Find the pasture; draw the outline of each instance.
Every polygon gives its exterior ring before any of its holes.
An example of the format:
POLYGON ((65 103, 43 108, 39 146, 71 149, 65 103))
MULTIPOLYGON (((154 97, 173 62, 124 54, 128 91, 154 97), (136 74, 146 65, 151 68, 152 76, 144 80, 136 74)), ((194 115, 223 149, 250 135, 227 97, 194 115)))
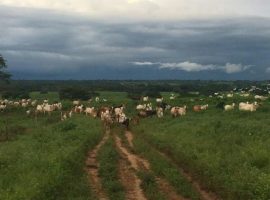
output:
MULTIPOLYGON (((31 92, 30 97, 41 102, 48 98, 50 102, 61 101, 63 106, 62 111, 54 111, 51 116, 42 114, 26 116, 26 108, 9 108, 0 114, 0 199, 99 199, 103 196, 108 199, 130 199, 131 194, 140 199, 233 199, 255 199, 262 200, 270 199, 270 106, 270 100, 258 101, 259 106, 256 112, 239 111, 238 106, 233 110, 225 112, 219 105, 246 102, 254 102, 254 94, 247 97, 236 95, 228 99, 225 92, 223 99, 200 94, 180 95, 174 92, 176 99, 170 99, 172 92, 160 92, 164 102, 172 106, 188 106, 186 115, 173 118, 169 110, 164 111, 164 117, 160 118, 153 116, 139 119, 139 123, 130 122, 129 132, 120 124, 111 124, 106 137, 106 128, 99 118, 95 118, 76 113, 66 120, 61 121, 61 112, 70 110, 73 106, 71 100, 60 100, 58 92, 51 92, 44 94, 37 92, 31 92), (194 105, 205 105, 209 105, 207 110, 195 113, 192 109, 194 105), (88 158, 90 163, 84 164, 88 158), (92 175, 96 176, 95 180, 92 175)), ((99 101, 80 101, 86 107, 92 106, 96 108, 125 105, 124 112, 131 119, 137 118, 136 105, 145 103, 141 100, 128 99, 128 92, 99 91, 99 101)), ((154 109, 158 104, 153 97, 149 99, 154 109)))

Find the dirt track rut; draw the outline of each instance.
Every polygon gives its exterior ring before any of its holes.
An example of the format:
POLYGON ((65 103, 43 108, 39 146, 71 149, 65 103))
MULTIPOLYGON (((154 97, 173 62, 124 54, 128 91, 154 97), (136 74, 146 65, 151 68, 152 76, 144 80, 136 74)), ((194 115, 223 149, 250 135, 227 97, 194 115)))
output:
POLYGON ((99 167, 99 165, 97 159, 97 154, 101 147, 105 144, 109 137, 110 131, 106 130, 105 134, 99 144, 91 151, 89 151, 86 162, 86 170, 89 180, 91 187, 91 188, 94 192, 99 200, 108 200, 108 198, 102 187, 101 181, 98 173, 99 167))
MULTIPOLYGON (((217 197, 217 195, 204 189, 202 185, 200 183, 193 179, 193 177, 187 172, 180 168, 179 169, 179 170, 184 177, 189 181, 200 195, 202 200, 217 200, 221 199, 217 197)), ((132 143, 133 138, 133 134, 131 132, 127 131, 125 134, 127 139, 130 146, 133 146, 133 141, 132 143)), ((167 155, 162 152, 161 152, 156 149, 155 149, 159 154, 169 160, 170 162, 175 163, 172 159, 170 159, 167 155)), ((161 184, 165 185, 161 188, 166 188, 166 184, 162 183, 161 184)))
MULTIPOLYGON (((116 137, 116 142, 117 146, 120 150, 122 155, 127 159, 131 166, 135 171, 145 170, 146 171, 151 171, 150 163, 145 159, 135 154, 129 152, 129 151, 122 143, 121 139, 117 136, 116 137)), ((156 177, 156 181, 158 185, 159 188, 162 192, 167 198, 169 200, 185 200, 185 198, 184 198, 178 194, 177 193, 173 187, 164 179, 160 177, 156 177)), ((128 142, 129 147, 132 148, 134 147, 133 142, 133 136, 131 132, 127 131, 126 130, 125 136, 128 142)))

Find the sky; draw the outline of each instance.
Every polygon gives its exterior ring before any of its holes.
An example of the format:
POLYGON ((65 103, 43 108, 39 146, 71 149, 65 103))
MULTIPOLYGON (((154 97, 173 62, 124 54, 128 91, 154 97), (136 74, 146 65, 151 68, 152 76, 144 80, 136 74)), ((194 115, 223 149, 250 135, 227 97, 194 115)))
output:
POLYGON ((63 0, 59 1, 51 0, 0 0, 0 53, 7 61, 9 70, 13 75, 14 79, 102 79, 180 79, 191 80, 195 79, 208 80, 261 80, 270 79, 270 0, 264 0, 75 0, 63 0))

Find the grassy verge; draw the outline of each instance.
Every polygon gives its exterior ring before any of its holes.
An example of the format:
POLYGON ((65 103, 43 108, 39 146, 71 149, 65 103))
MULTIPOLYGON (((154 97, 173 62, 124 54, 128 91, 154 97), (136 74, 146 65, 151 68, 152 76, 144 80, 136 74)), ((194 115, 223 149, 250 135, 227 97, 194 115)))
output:
POLYGON ((96 199, 89 192, 88 182, 85 174, 83 170, 85 157, 87 150, 94 147, 102 137, 99 122, 78 116, 71 119, 73 120, 60 123, 55 123, 49 124, 45 118, 37 121, 35 127, 33 120, 29 120, 24 124, 27 129, 27 134, 21 135, 15 141, 0 143, 0 199, 11 200, 16 199, 27 200, 32 199, 41 200, 68 199, 72 200, 77 199, 77 200, 96 199))
POLYGON ((187 181, 187 180, 180 172, 177 167, 171 163, 165 158, 156 151, 148 144, 143 140, 138 137, 134 137, 134 143, 135 151, 142 155, 143 156, 150 162, 154 175, 164 178, 172 185, 181 196, 192 199, 199 199, 199 195, 193 187, 191 183, 187 181))
POLYGON ((169 116, 161 120, 157 119, 145 119, 136 129, 136 134, 151 145, 170 156, 177 164, 190 172, 202 183, 204 187, 216 192, 222 199, 270 199, 270 161, 269 130, 270 130, 268 113, 261 109, 255 113, 246 113, 235 111, 228 113, 211 110, 204 113, 190 113, 185 117, 173 119, 169 116))
POLYGON ((124 189, 120 181, 119 182, 118 171, 118 166, 119 158, 120 158, 118 153, 116 150, 113 139, 111 137, 101 148, 98 154, 98 159, 100 166, 99 173, 101 177, 102 184, 110 199, 113 200, 124 200, 125 198, 125 194, 124 189))

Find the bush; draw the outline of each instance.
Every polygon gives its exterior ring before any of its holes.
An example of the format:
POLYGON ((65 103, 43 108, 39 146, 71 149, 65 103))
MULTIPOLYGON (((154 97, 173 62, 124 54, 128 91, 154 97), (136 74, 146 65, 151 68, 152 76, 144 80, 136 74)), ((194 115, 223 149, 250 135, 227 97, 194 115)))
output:
POLYGON ((60 90, 59 93, 60 99, 64 99, 73 100, 78 99, 83 100, 87 100, 93 97, 94 96, 99 96, 99 94, 95 92, 86 90, 81 88, 80 88, 68 87, 70 88, 65 88, 60 90))

